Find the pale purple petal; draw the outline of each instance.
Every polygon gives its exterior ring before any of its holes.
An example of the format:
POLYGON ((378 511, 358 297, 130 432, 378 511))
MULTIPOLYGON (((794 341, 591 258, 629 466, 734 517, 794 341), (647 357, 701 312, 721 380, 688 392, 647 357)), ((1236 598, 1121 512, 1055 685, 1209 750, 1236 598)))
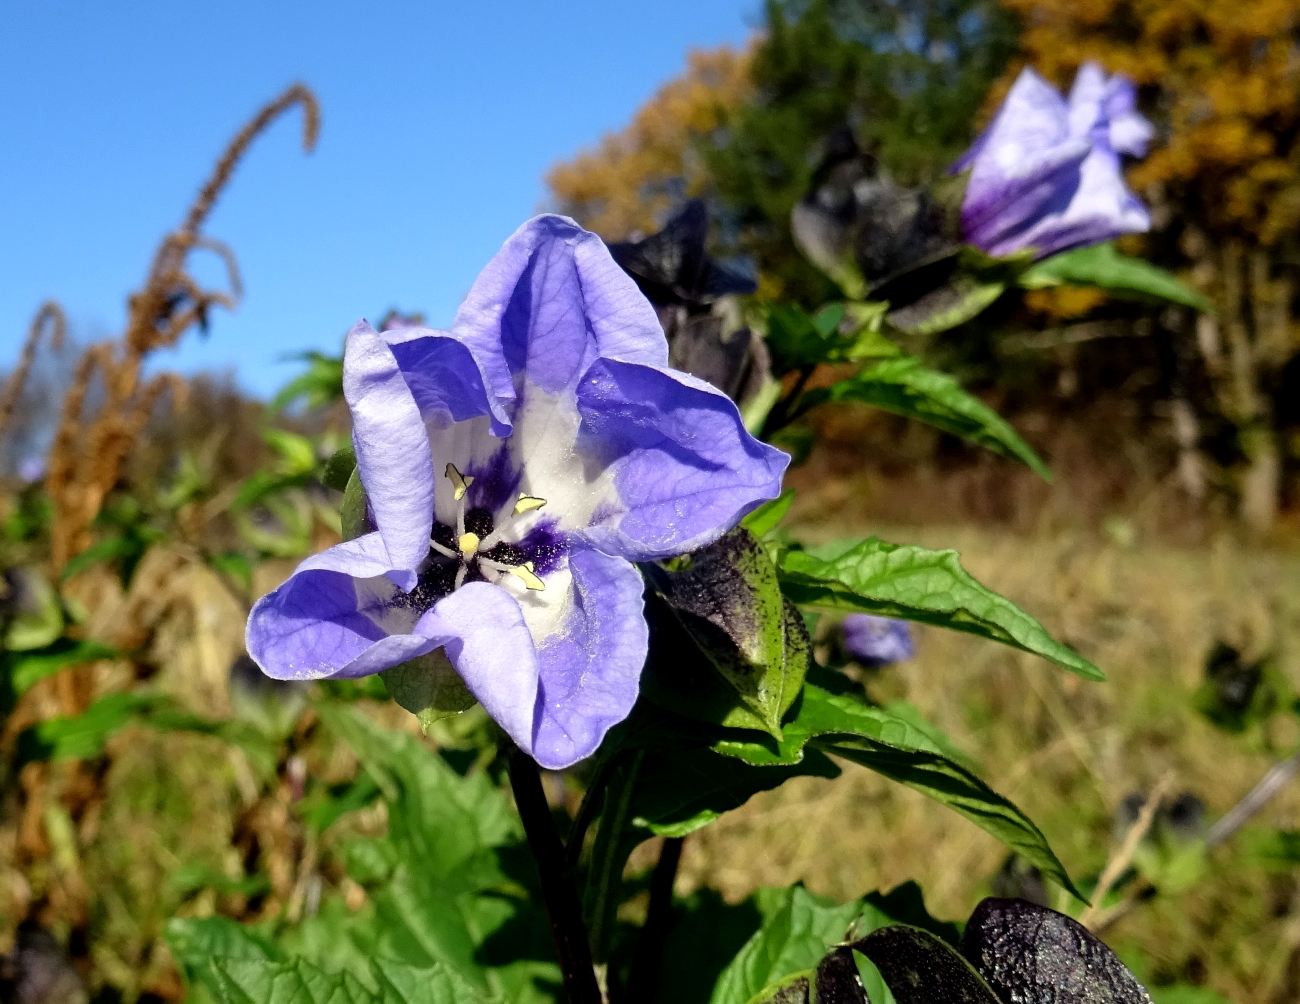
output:
POLYGON ((390 568, 384 543, 376 532, 331 548, 304 561, 287 581, 255 603, 246 628, 247 651, 269 677, 282 680, 303 680, 356 677, 371 674, 432 650, 437 645, 411 632, 416 618, 399 603, 403 593, 386 575, 390 568))
POLYGON ((904 621, 866 614, 850 614, 844 618, 841 627, 845 651, 856 660, 870 667, 880 667, 912 659, 915 653, 909 625, 904 621))
POLYGON ((491 387, 504 407, 514 402, 515 375, 526 371, 531 382, 550 394, 571 386, 597 355, 656 365, 667 364, 667 343, 652 307, 631 279, 613 260, 602 241, 567 218, 545 214, 527 222, 512 236, 479 276, 457 314, 451 333, 469 346, 487 371, 491 387))
POLYGON ((1108 76, 1099 64, 1090 61, 1084 63, 1079 69, 1069 97, 1071 133, 1078 136, 1090 135, 1095 125, 1103 120, 1107 125, 1106 143, 1116 152, 1140 157, 1145 155, 1153 130, 1151 123, 1136 110, 1136 89, 1132 81, 1118 74, 1108 76))
MULTIPOLYGON (((1048 215, 1016 236, 1015 243, 1020 247, 1034 246, 1040 258, 1072 248, 1104 242, 1126 234, 1144 232, 1150 228, 1150 214, 1146 207, 1125 185, 1118 154, 1099 142, 1085 161, 1080 173, 1080 182, 1069 204, 1062 211, 1048 215)), ((1008 253, 995 249, 992 253, 1008 253)))
POLYGON ((434 471, 425 425, 414 396, 386 340, 363 320, 354 326, 347 337, 344 360, 344 392, 353 418, 353 437, 358 474, 366 491, 375 524, 386 545, 393 567, 410 571, 409 581, 402 583, 407 589, 414 585, 414 571, 427 556, 433 517, 434 471))
POLYGON ((388 344, 425 422, 440 425, 463 421, 483 415, 491 415, 493 435, 508 436, 510 425, 507 412, 495 396, 489 396, 486 390, 486 379, 482 368, 467 345, 445 332, 429 328, 405 325, 386 330, 382 336, 388 344))
POLYGON ((697 549, 717 539, 760 503, 778 497, 789 456, 749 435, 733 402, 706 382, 676 371, 601 358, 592 365, 579 384, 577 406, 582 422, 578 442, 580 452, 596 460, 612 474, 612 494, 592 514, 590 526, 579 533, 600 551, 637 561, 668 557, 697 549))
POLYGON ((436 640, 475 698, 521 749, 533 754, 535 709, 538 697, 538 655, 518 602, 502 588, 485 582, 470 582, 442 599, 421 618, 415 630, 436 640))
POLYGON ((648 647, 648 629, 643 612, 643 581, 629 561, 582 549, 569 556, 572 585, 571 603, 551 634, 538 640, 540 679, 532 756, 546 769, 563 769, 595 752, 609 728, 626 718, 637 698, 640 678, 648 647))

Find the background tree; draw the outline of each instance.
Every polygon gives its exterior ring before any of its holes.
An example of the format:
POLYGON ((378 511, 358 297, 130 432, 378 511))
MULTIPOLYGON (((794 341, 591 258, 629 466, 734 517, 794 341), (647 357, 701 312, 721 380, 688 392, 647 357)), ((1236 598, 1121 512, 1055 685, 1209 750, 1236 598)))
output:
POLYGON ((1189 319, 1168 318, 1197 349, 1214 391, 1208 410, 1231 425, 1238 468, 1236 483, 1241 517, 1253 530, 1265 531, 1276 517, 1283 474, 1282 432, 1299 418, 1284 396, 1286 370, 1296 349, 1295 299, 1300 205, 1300 7, 1289 0, 1006 0, 1005 5, 1025 18, 1022 57, 1059 85, 1067 83, 1079 63, 1089 57, 1132 77, 1143 87, 1144 106, 1160 129, 1152 154, 1130 172, 1130 179, 1157 211, 1147 253, 1166 266, 1190 268, 1194 280, 1218 305, 1218 318, 1203 316, 1193 330, 1189 319))
POLYGON ((557 164, 545 178, 561 211, 610 241, 624 240, 636 232, 647 233, 657 230, 685 197, 701 194, 708 182, 702 164, 693 151, 694 140, 715 130, 729 111, 739 106, 752 93, 748 73, 749 55, 724 46, 714 50, 695 50, 688 54, 688 67, 681 76, 667 83, 639 110, 625 130, 606 136, 594 150, 584 151, 570 161, 557 164))

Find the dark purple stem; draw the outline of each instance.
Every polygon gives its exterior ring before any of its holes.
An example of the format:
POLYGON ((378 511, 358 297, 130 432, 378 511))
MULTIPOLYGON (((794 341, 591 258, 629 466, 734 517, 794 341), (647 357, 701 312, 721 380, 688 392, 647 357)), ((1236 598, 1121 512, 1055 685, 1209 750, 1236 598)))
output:
POLYGON ((602 995, 596 980, 588 939, 575 886, 565 860, 564 848, 550 812, 536 764, 531 757, 516 748, 509 754, 509 775, 516 804, 522 820, 529 846, 537 864, 545 907, 548 915, 566 992, 570 1004, 602 1004, 602 995))

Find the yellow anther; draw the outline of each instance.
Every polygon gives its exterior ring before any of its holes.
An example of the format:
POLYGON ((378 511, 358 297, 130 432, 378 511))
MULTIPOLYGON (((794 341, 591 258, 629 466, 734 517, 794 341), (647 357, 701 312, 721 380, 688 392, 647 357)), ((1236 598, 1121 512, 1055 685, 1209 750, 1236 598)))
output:
POLYGON ((508 567, 508 571, 520 578, 528 589, 540 591, 545 589, 545 583, 534 573, 534 564, 531 560, 520 565, 508 567))
POLYGON ((521 494, 514 507, 513 514, 517 516, 526 512, 539 509, 546 504, 546 500, 539 498, 521 494))
POLYGON ((463 499, 468 489, 475 479, 472 477, 465 477, 461 473, 453 464, 448 463, 445 472, 445 476, 452 481, 454 488, 454 500, 459 501, 463 499))
POLYGON ((480 539, 477 534, 470 532, 466 532, 459 537, 458 546, 461 553, 467 558, 471 557, 476 553, 480 543, 480 539))

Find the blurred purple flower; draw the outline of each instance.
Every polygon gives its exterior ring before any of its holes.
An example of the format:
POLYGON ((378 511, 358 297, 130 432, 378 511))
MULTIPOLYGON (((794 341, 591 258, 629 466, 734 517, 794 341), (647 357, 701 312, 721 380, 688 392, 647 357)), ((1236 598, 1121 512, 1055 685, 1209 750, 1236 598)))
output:
POLYGON ((32 484, 44 479, 47 470, 46 461, 43 455, 28 455, 19 461, 17 471, 19 478, 27 484, 32 484))
POLYGON ((685 553, 714 541, 760 502, 777 497, 788 457, 748 435, 734 403, 706 383, 667 367, 667 345, 653 309, 597 238, 563 217, 541 216, 520 227, 475 281, 449 332, 401 325, 379 334, 363 320, 347 336, 343 388, 353 416, 355 452, 376 530, 305 560, 285 584, 258 602, 248 619, 248 651, 270 677, 288 680, 360 677, 441 649, 473 695, 519 746, 546 768, 560 769, 594 752, 608 728, 625 718, 635 701, 648 643, 640 574, 633 563, 685 553))
POLYGON ((866 614, 849 614, 841 623, 844 651, 856 661, 868 667, 876 668, 912 659, 915 653, 909 625, 906 621, 866 614))
POLYGON ((953 168, 954 172, 972 168, 962 208, 962 228, 966 241, 998 257, 1032 246, 1040 258, 1071 248, 1103 242, 1124 234, 1147 231, 1151 216, 1141 201, 1124 185, 1119 154, 1144 156, 1153 131, 1149 122, 1136 111, 1136 92, 1132 82, 1118 75, 1109 76, 1095 62, 1081 65, 1067 101, 1030 67, 1022 71, 988 128, 953 168))

